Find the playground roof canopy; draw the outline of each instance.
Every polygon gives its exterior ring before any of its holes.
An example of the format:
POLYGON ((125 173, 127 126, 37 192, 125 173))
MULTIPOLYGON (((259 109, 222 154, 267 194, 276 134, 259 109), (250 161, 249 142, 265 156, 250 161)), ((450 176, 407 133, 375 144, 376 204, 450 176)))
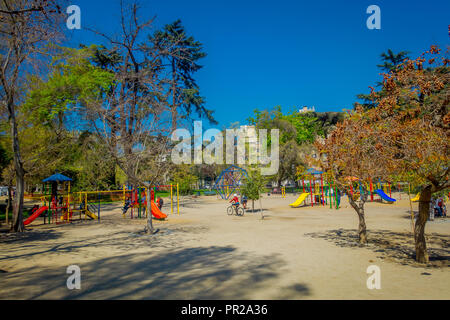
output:
POLYGON ((72 179, 59 173, 55 173, 55 174, 43 180, 43 182, 57 182, 72 181, 72 179))
POLYGON ((311 168, 306 170, 308 174, 315 175, 319 175, 324 173, 321 171, 316 170, 316 169, 311 168))

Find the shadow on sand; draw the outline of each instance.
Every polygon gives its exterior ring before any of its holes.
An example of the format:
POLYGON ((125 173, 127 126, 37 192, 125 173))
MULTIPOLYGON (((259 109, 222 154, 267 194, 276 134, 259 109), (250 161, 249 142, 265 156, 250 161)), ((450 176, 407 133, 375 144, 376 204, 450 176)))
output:
POLYGON ((27 266, 19 269, 4 270, 0 273, 1 295, 4 299, 208 299, 253 299, 256 292, 268 298, 279 299, 300 299, 311 294, 307 284, 293 283, 286 287, 279 286, 280 276, 286 263, 279 254, 262 255, 249 252, 243 252, 232 246, 213 246, 181 248, 184 240, 203 236, 205 228, 190 226, 167 227, 161 226, 160 232, 153 236, 143 234, 140 229, 132 231, 112 231, 106 234, 97 235, 93 238, 81 237, 64 242, 58 238, 62 231, 46 230, 40 233, 34 232, 17 239, 3 239, 0 244, 8 240, 11 246, 1 254, 0 261, 7 262, 12 265, 19 264, 23 261, 28 261, 27 266), (65 269, 70 265, 78 265, 81 270, 81 290, 68 290, 66 284, 69 275, 65 269), (37 255, 45 266, 34 262, 37 255), (56 257, 59 264, 51 264, 56 257), (46 239, 55 239, 50 243, 46 243, 46 239), (28 247, 26 251, 22 250, 24 246, 28 247), (101 256, 96 258, 96 251, 101 256), (61 261, 67 264, 61 266, 61 261))
MULTIPOLYGON (((235 248, 228 246, 212 246, 206 247, 187 248, 155 254, 128 254, 100 259, 87 263, 80 264, 81 272, 81 290, 69 291, 66 287, 67 276, 65 268, 49 268, 45 270, 34 268, 29 268, 17 273, 7 273, 0 276, 9 283, 14 284, 6 294, 6 298, 33 299, 240 299, 250 299, 253 293, 264 288, 273 288, 278 280, 279 270, 284 264, 283 260, 277 255, 259 256, 249 253, 238 253, 235 248)), ((273 298, 292 299, 299 299, 310 294, 308 287, 303 284, 295 284, 287 288, 281 289, 278 295, 273 298)), ((75 258, 72 264, 76 264, 75 258)))
MULTIPOLYGON (((415 256, 414 239, 411 232, 395 232, 388 230, 368 230, 367 233, 369 243, 366 245, 359 245, 358 240, 357 231, 352 229, 340 229, 336 230, 329 230, 325 232, 309 233, 305 235, 315 238, 320 238, 332 242, 341 247, 362 248, 368 249, 380 254, 379 258, 409 266, 420 267, 425 266, 415 262, 415 256)), ((427 245, 430 261, 427 267, 442 268, 446 268, 450 267, 450 251, 449 247, 450 241, 450 236, 433 233, 427 235, 427 245)))

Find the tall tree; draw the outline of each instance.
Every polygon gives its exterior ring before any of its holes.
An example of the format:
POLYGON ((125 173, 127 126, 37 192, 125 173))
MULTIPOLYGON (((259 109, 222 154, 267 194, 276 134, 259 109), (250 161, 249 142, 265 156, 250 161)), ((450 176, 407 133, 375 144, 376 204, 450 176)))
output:
POLYGON ((450 181, 449 177, 450 169, 449 146, 450 136, 450 61, 436 45, 431 48, 415 60, 408 60, 391 72, 384 75, 383 88, 378 92, 373 92, 372 96, 378 107, 370 111, 367 116, 375 130, 372 137, 377 140, 377 158, 388 176, 397 176, 422 187, 419 203, 419 215, 415 224, 415 238, 416 260, 424 264, 429 261, 426 244, 425 233, 425 226, 429 216, 429 205, 432 194, 450 188, 450 181))
POLYGON ((241 193, 246 196, 250 200, 252 200, 252 212, 254 212, 254 204, 255 200, 260 200, 261 218, 262 220, 264 217, 262 210, 261 199, 261 193, 264 191, 266 182, 267 182, 267 177, 261 175, 260 170, 253 168, 249 168, 248 172, 248 177, 245 179, 244 184, 241 188, 241 193))
POLYGON ((344 121, 337 124, 336 129, 330 133, 327 139, 317 141, 316 146, 320 153, 319 164, 327 173, 340 190, 346 190, 350 204, 357 214, 359 221, 358 232, 359 242, 363 244, 367 242, 367 237, 365 217, 365 205, 368 195, 368 185, 371 179, 375 179, 380 176, 381 170, 377 160, 374 154, 376 150, 376 144, 372 136, 373 129, 364 114, 362 107, 350 113, 344 121))
POLYGON ((19 232, 24 231, 22 213, 23 209, 24 181, 25 170, 24 170, 19 139, 19 133, 16 120, 17 108, 23 100, 24 82, 28 73, 32 70, 40 56, 40 50, 50 41, 56 41, 58 35, 62 14, 60 7, 56 1, 36 0, 32 1, 24 0, 1 0, 0 5, 0 101, 8 116, 12 146, 16 185, 16 194, 14 206, 13 225, 14 231, 19 232))
MULTIPOLYGON (((35 100, 31 104, 38 113, 51 118, 61 110, 65 113, 78 113, 85 119, 86 129, 93 131, 116 164, 126 175, 129 183, 136 185, 151 185, 168 171, 167 161, 171 145, 170 134, 174 115, 170 98, 173 92, 173 84, 171 76, 171 66, 165 63, 172 55, 177 55, 177 63, 188 65, 183 77, 191 77, 185 81, 193 81, 192 73, 195 68, 184 61, 191 58, 193 54, 183 57, 184 51, 173 51, 172 45, 163 45, 159 42, 155 43, 155 37, 151 30, 153 19, 141 21, 139 15, 139 7, 134 3, 129 6, 121 3, 121 32, 117 35, 111 35, 95 30, 90 30, 105 39, 108 44, 103 47, 96 46, 84 47, 80 49, 64 49, 62 54, 56 60, 53 74, 42 86, 48 90, 35 90, 35 100)), ((176 92, 185 92, 186 84, 176 81, 176 92)), ((207 109, 200 105, 198 112, 202 115, 210 115, 207 109)), ((184 104, 176 104, 181 110, 189 101, 185 100, 184 104)), ((151 215, 149 215, 149 232, 153 230, 151 223, 151 215)), ((182 118, 182 112, 176 112, 177 119, 182 118)), ((168 33, 155 32, 168 37, 168 33)), ((157 39, 164 42, 161 35, 157 39)), ((192 114, 183 114, 186 118, 192 114)), ((164 43, 172 43, 171 39, 164 43)), ((194 43, 193 38, 188 39, 194 43)))
POLYGON ((193 106, 199 115, 204 115, 211 123, 216 123, 212 115, 212 111, 205 108, 205 99, 200 95, 199 88, 193 75, 203 67, 197 63, 207 55, 203 50, 202 44, 191 36, 187 36, 185 28, 181 25, 181 20, 176 21, 167 25, 161 30, 149 37, 150 41, 156 49, 162 52, 162 63, 168 65, 170 77, 169 82, 169 93, 168 102, 170 106, 172 131, 176 129, 178 120, 190 118, 193 106))

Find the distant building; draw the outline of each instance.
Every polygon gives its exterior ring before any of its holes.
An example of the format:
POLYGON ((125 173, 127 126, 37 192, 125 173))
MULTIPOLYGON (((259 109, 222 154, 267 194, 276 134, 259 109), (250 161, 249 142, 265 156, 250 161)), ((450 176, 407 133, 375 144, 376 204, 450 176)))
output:
POLYGON ((308 106, 304 106, 301 110, 300 108, 298 112, 300 113, 315 112, 315 108, 314 106, 311 108, 306 107, 308 106))

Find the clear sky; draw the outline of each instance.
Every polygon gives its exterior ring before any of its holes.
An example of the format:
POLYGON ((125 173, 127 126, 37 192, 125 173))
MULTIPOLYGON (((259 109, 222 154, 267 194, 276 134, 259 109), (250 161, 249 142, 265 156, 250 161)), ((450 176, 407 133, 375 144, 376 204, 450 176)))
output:
MULTIPOLYGON (((221 127, 236 121, 244 124, 255 108, 270 109, 280 104, 285 112, 295 107, 315 106, 316 111, 339 111, 352 108, 357 93, 369 93, 368 87, 380 80, 379 71, 376 65, 380 63, 380 54, 390 48, 395 52, 410 51, 410 57, 416 57, 432 44, 438 44, 444 49, 449 44, 450 0, 417 1, 413 0, 347 0, 343 1, 259 0, 157 0, 141 0, 142 14, 146 17, 156 16, 155 28, 180 18, 188 33, 201 42, 208 56, 202 60, 203 69, 196 76, 202 95, 206 98, 208 108, 215 110, 215 116, 221 127), (366 10, 369 5, 378 5, 381 10, 381 30, 369 30, 366 26, 367 15, 366 10)), ((69 2, 81 7, 82 27, 90 26, 108 33, 118 28, 119 22, 119 0, 73 0, 69 2)), ((82 30, 70 32, 72 44, 97 42, 93 35, 82 30)))

